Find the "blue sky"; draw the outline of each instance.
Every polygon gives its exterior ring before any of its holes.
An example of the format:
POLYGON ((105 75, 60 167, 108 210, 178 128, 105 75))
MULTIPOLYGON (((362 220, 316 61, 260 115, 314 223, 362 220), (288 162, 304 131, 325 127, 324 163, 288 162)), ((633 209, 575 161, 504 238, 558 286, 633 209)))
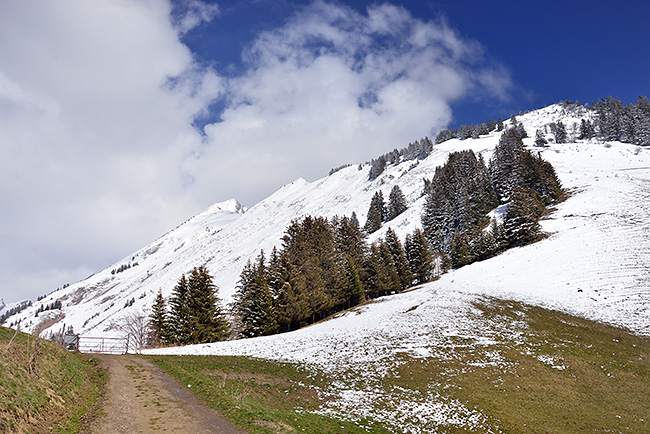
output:
POLYGON ((254 0, 245 1, 157 0, 58 0, 0 0, 0 200, 5 204, 0 215, 0 297, 8 301, 37 297, 113 264, 213 203, 235 198, 249 207, 299 176, 314 181, 342 164, 363 162, 448 127, 480 122, 569 99, 590 102, 611 95, 631 103, 640 95, 649 95, 650 57, 647 53, 649 4, 643 1, 611 2, 600 1, 492 2, 409 0, 398 2, 254 0))
MULTIPOLYGON (((510 72, 514 85, 506 102, 468 97, 454 103, 454 117, 451 127, 465 123, 475 123, 529 109, 537 108, 566 99, 588 103, 609 96, 619 97, 624 103, 634 102, 639 95, 647 95, 650 88, 647 72, 650 68, 650 56, 641 51, 644 43, 650 41, 650 27, 646 24, 650 12, 650 3, 638 0, 615 3, 610 1, 594 0, 588 2, 572 1, 527 2, 517 1, 498 1, 487 3, 464 0, 407 0, 393 3, 402 6, 416 17, 426 21, 444 19, 463 37, 480 43, 491 60, 504 66, 510 72)), ((259 32, 282 25, 296 9, 312 3, 305 1, 261 1, 218 1, 221 12, 220 18, 196 28, 184 38, 184 42, 205 61, 232 68, 236 73, 241 71, 241 52, 259 32)), ((350 6, 360 13, 378 2, 360 1, 338 2, 350 6)))

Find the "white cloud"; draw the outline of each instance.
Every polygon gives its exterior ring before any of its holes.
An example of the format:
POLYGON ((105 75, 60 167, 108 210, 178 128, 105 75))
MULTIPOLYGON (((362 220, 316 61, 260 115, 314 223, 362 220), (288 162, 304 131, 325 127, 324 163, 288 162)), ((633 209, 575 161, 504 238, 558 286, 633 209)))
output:
POLYGON ((220 10, 218 4, 208 4, 198 0, 180 0, 177 6, 177 13, 174 21, 174 25, 179 34, 183 35, 204 22, 209 22, 219 15, 220 10))
POLYGON ((171 5, 162 1, 86 0, 47 2, 22 0, 18 2, 3 2, 0 18, 0 196, 4 204, 0 227, 1 252, 0 289, 6 300, 30 297, 50 291, 66 282, 54 278, 78 279, 139 247, 200 209, 201 205, 189 200, 184 189, 182 162, 201 142, 200 134, 191 127, 192 120, 222 89, 220 78, 210 71, 196 65, 191 52, 181 41, 170 20, 171 5))
POLYGON ((326 174, 329 168, 345 163, 363 162, 396 147, 402 147, 447 125, 452 119, 450 104, 470 93, 503 99, 511 85, 506 70, 497 71, 487 67, 482 48, 478 43, 463 39, 443 21, 426 22, 415 18, 404 8, 386 4, 369 7, 365 15, 344 6, 317 1, 310 6, 296 13, 285 26, 261 34, 245 53, 248 69, 245 74, 229 81, 227 85, 229 104, 221 116, 223 121, 206 126, 207 144, 199 159, 187 163, 196 180, 195 193, 204 194, 215 186, 230 185, 239 198, 271 193, 278 186, 300 176, 314 178, 326 174))
POLYGON ((296 177, 317 178, 339 164, 361 162, 434 132, 451 121, 450 103, 471 93, 504 97, 511 83, 507 72, 485 66, 480 45, 462 38, 442 22, 425 22, 414 18, 404 8, 388 5, 372 6, 362 15, 347 7, 319 1, 301 9, 282 27, 259 34, 244 54, 244 74, 226 78, 210 67, 199 65, 180 37, 219 16, 219 7, 194 0, 172 3, 160 0, 63 0, 55 2, 0 0, 0 198, 4 204, 0 219, 0 295, 7 301, 39 295, 82 277, 139 248, 209 204, 234 196, 250 205, 296 177), (205 116, 216 97, 225 106, 218 122, 206 126, 204 136, 191 126, 197 115, 205 116))

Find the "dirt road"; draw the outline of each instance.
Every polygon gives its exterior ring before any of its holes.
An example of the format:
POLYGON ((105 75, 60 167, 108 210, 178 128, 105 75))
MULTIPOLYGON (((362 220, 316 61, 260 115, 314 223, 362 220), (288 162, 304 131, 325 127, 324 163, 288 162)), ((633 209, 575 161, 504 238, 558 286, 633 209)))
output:
POLYGON ((148 433, 175 432, 179 433, 244 434, 210 408, 202 404, 190 391, 145 358, 133 355, 116 356, 106 355, 95 355, 108 370, 110 375, 107 390, 107 394, 103 409, 105 415, 101 416, 91 428, 89 432, 95 434, 148 433))

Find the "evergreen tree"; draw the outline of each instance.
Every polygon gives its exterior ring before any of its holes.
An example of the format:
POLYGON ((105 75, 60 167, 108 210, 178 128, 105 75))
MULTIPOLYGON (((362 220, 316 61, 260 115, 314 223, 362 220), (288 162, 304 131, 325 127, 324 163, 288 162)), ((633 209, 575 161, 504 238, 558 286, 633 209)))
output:
POLYGON ((278 253, 276 248, 274 248, 270 257, 268 269, 268 276, 269 284, 275 303, 275 308, 278 325, 280 331, 289 331, 298 328, 310 315, 309 308, 304 290, 296 278, 297 272, 295 268, 288 259, 288 255, 283 252, 278 253))
POLYGON ((422 221, 423 229, 428 241, 435 250, 447 253, 456 234, 460 232, 471 231, 478 225, 488 224, 487 213, 497 205, 497 200, 489 173, 482 158, 477 156, 470 150, 450 154, 447 163, 443 166, 436 169, 433 180, 427 184, 426 193, 426 199, 422 221))
POLYGON ((435 139, 435 144, 439 144, 451 139, 452 137, 452 133, 450 129, 444 129, 446 130, 441 130, 437 135, 435 139))
POLYGON ((288 260, 296 271, 294 284, 299 286, 299 291, 304 292, 310 312, 312 322, 322 318, 340 301, 338 294, 340 287, 341 268, 343 263, 338 256, 334 246, 334 237, 328 221, 324 218, 307 216, 301 221, 294 221, 287 229, 283 238, 283 253, 287 255, 288 260))
POLYGON ((173 290, 170 302, 169 330, 170 336, 170 342, 180 345, 184 345, 189 343, 192 326, 190 304, 190 296, 188 286, 188 281, 183 273, 173 290))
POLYGON ((242 272, 237 287, 237 291, 234 296, 233 310, 238 316, 242 324, 242 329, 241 334, 245 337, 252 337, 273 334, 278 330, 278 326, 275 308, 271 291, 268 281, 263 251, 257 258, 256 264, 252 265, 249 261, 242 272))
POLYGON ((369 174, 369 181, 373 181, 382 174, 385 169, 387 163, 385 155, 371 161, 371 168, 369 174))
POLYGON ((344 257, 348 256, 353 262, 356 268, 359 269, 363 263, 367 248, 364 234, 362 232, 355 214, 349 218, 345 216, 332 223, 334 238, 335 249, 344 257))
POLYGON ((366 233, 370 234, 374 232, 380 228, 383 221, 385 221, 386 214, 383 194, 380 189, 374 194, 369 208, 367 220, 364 229, 366 233))
POLYGON ((536 130, 535 141, 535 145, 540 147, 544 146, 548 143, 544 136, 544 135, 540 129, 536 130))
POLYGON ((510 246, 515 246, 527 243, 533 241, 540 232, 541 228, 538 222, 541 215, 539 204, 535 200, 533 192, 524 187, 517 187, 513 192, 512 199, 507 209, 504 220, 504 229, 506 238, 510 246))
POLYGON ((497 129, 498 131, 502 131, 504 130, 504 126, 503 121, 501 117, 498 117, 497 125, 497 129))
POLYGON ((150 327, 151 331, 150 342, 151 346, 157 346, 169 343, 170 339, 170 333, 166 303, 161 291, 159 290, 152 307, 152 312, 150 316, 150 327))
POLYGON ((471 263, 473 258, 471 256, 467 238, 466 234, 462 233, 457 233, 454 238, 450 250, 450 256, 453 268, 459 268, 463 266, 471 263))
POLYGON ((566 143, 568 138, 568 135, 564 123, 560 121, 559 120, 556 124, 555 139, 556 143, 566 143))
POLYGON ((407 235, 405 242, 405 249, 408 262, 415 281, 420 284, 429 281, 434 268, 433 256, 431 252, 427 241, 422 230, 416 229, 412 235, 407 235))
POLYGON ((367 266, 368 272, 368 277, 366 285, 365 283, 366 295, 370 298, 374 298, 392 293, 400 290, 401 284, 398 272, 391 253, 385 242, 381 239, 371 245, 367 266))
POLYGON ((217 295, 218 288, 214 285, 212 276, 208 272, 206 266, 194 267, 187 282, 188 286, 191 331, 188 343, 196 344, 224 340, 228 335, 230 325, 220 307, 220 301, 217 295))
POLYGON ((413 282, 413 276, 403 247, 399 239, 393 230, 389 228, 386 234, 385 243, 392 256, 392 259, 396 269, 399 278, 401 291, 411 286, 413 282))
POLYGON ((582 119, 581 122, 580 128, 579 139, 586 140, 584 139, 589 140, 593 138, 595 136, 595 132, 593 124, 588 120, 582 119))
POLYGON ((364 293, 364 289, 358 272, 354 262, 348 255, 345 267, 345 273, 342 290, 344 303, 346 308, 349 308, 358 304, 365 300, 364 293))
POLYGON ((392 189, 389 195, 389 201, 387 211, 387 220, 389 221, 393 219, 402 213, 407 210, 406 200, 401 190, 397 184, 392 189))
POLYGON ((518 123, 516 127, 516 129, 521 138, 527 138, 528 136, 527 132, 525 129, 523 124, 522 123, 518 123))

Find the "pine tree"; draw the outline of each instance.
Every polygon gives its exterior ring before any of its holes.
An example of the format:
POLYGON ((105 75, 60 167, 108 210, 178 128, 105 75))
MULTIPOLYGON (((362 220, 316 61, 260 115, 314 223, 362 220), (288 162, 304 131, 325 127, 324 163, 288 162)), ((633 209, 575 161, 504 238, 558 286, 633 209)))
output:
POLYGON ((275 303, 275 308, 279 331, 289 331, 298 328, 310 315, 306 297, 304 290, 296 276, 298 272, 288 259, 288 255, 283 252, 278 253, 274 247, 269 260, 268 273, 269 286, 275 303))
POLYGON ((566 143, 568 138, 567 132, 564 123, 560 121, 558 121, 556 125, 555 138, 556 143, 566 143))
POLYGON ((158 346, 162 344, 166 344, 170 342, 170 335, 168 317, 166 303, 161 290, 159 290, 152 307, 152 312, 150 316, 150 328, 152 332, 150 338, 150 344, 153 346, 158 346))
POLYGON ((242 272, 237 287, 237 291, 234 296, 233 310, 239 317, 242 324, 242 329, 241 334, 245 337, 252 337, 273 334, 278 330, 278 326, 275 308, 273 299, 268 281, 264 257, 264 253, 262 251, 257 259, 256 264, 252 265, 249 260, 242 272))
POLYGON ((387 219, 388 221, 392 220, 396 217, 402 213, 407 210, 406 200, 401 190, 397 184, 392 189, 389 195, 389 201, 387 211, 387 219))
POLYGON ((188 283, 184 273, 177 283, 173 290, 170 302, 169 330, 170 336, 170 342, 181 345, 189 344, 192 325, 191 320, 191 312, 190 308, 188 283))
POLYGON ((548 143, 544 136, 544 135, 540 129, 536 130, 535 141, 535 146, 539 146, 540 147, 544 146, 548 143))
POLYGON ((367 260, 366 269, 367 267, 367 280, 364 284, 366 295, 370 298, 374 298, 394 292, 399 291, 401 287, 400 279, 391 253, 385 242, 381 239, 371 245, 370 250, 370 254, 367 260))
POLYGON ((385 243, 392 256, 393 261, 399 278, 401 291, 411 286, 413 282, 413 276, 403 247, 399 239, 393 230, 389 228, 386 234, 385 243))
POLYGON ((471 256, 466 234, 457 233, 452 242, 450 252, 450 256, 453 268, 459 268, 463 266, 471 263, 473 258, 471 256))
POLYGON ((498 117, 497 125, 497 129, 498 131, 502 131, 504 130, 504 126, 503 121, 501 117, 498 117))
POLYGON ((592 123, 588 120, 582 119, 581 122, 580 128, 579 139, 584 140, 588 140, 592 139, 595 135, 595 131, 592 123))
POLYGON ((367 220, 364 226, 366 233, 370 234, 378 230, 381 226, 383 221, 384 223, 386 214, 383 194, 380 189, 374 194, 369 208, 367 220))
POLYGON ((426 239, 422 230, 416 229, 412 235, 407 235, 405 242, 405 249, 408 262, 415 281, 420 284, 429 281, 434 268, 433 257, 426 239))
POLYGON ((337 220, 332 222, 335 249, 340 253, 343 258, 349 256, 358 270, 361 266, 366 254, 367 247, 364 234, 359 226, 355 213, 349 218, 345 216, 337 220))
POLYGON ((507 209, 504 220, 504 229, 506 238, 510 246, 515 246, 527 243, 533 241, 540 232, 541 228, 538 222, 541 214, 539 204, 536 202, 532 192, 528 189, 524 187, 517 187, 513 192, 512 199, 507 209))
POLYGON ((524 127, 523 123, 518 123, 516 127, 516 129, 521 138, 527 138, 528 136, 527 132, 524 127))
POLYGON ((371 168, 369 172, 369 181, 373 181, 382 174, 385 169, 387 162, 385 156, 380 156, 380 157, 371 161, 371 168))
POLYGON ((348 256, 345 267, 345 275, 342 289, 344 302, 347 308, 357 305, 365 300, 364 293, 364 289, 355 264, 351 257, 348 256))
POLYGON ((443 166, 436 169, 433 180, 427 184, 426 195, 426 201, 422 218, 423 229, 428 241, 435 250, 448 253, 452 241, 456 233, 473 230, 477 225, 487 224, 487 213, 497 205, 497 200, 489 173, 482 158, 475 155, 472 150, 450 153, 447 163, 443 166))
POLYGON ((223 340, 228 336, 230 325, 220 307, 220 301, 217 295, 218 288, 214 285, 212 276, 208 272, 205 266, 200 266, 193 269, 188 280, 189 303, 192 327, 190 334, 189 343, 193 344, 211 342, 223 340))

